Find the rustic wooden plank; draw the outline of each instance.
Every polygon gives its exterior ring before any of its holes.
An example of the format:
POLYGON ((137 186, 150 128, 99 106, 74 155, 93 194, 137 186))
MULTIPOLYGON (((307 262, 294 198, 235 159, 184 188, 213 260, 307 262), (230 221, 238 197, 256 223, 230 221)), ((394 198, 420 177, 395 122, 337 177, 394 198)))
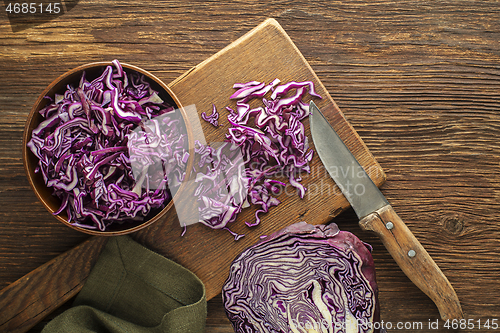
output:
POLYGON ((26 332, 45 317, 74 296, 80 291, 106 242, 108 238, 102 237, 93 237, 78 246, 62 254, 16 281, 0 292, 0 332, 26 332))
MULTIPOLYGON (((234 92, 232 85, 236 82, 246 82, 255 80, 268 83, 278 77, 282 82, 312 80, 315 84, 315 89, 324 98, 317 104, 324 112, 354 154, 369 173, 376 184, 380 185, 386 180, 383 172, 359 137, 345 119, 319 80, 285 32, 275 20, 266 20, 261 25, 174 81, 170 86, 181 102, 186 106, 194 105, 198 113, 205 112, 210 115, 213 103, 220 112, 220 128, 215 128, 207 122, 201 122, 206 143, 224 142, 229 124, 225 119, 229 113, 224 106, 236 109, 236 101, 228 101, 228 97, 234 92)), ((328 177, 319 157, 315 155, 310 165, 311 173, 300 175, 303 183, 308 190, 304 198, 300 199, 293 188, 288 187, 277 197, 282 203, 265 214, 264 219, 259 226, 250 228, 245 225, 244 221, 255 222, 255 209, 244 209, 234 222, 228 225, 229 229, 246 236, 234 243, 231 233, 209 230, 201 224, 188 226, 186 236, 178 237, 182 230, 178 221, 172 223, 167 232, 161 232, 166 226, 160 223, 135 237, 148 247, 168 257, 172 258, 198 275, 206 285, 208 299, 220 293, 232 260, 247 247, 258 241, 259 236, 269 234, 289 224, 303 220, 315 224, 325 223, 348 207, 347 202, 332 179, 328 177)), ((189 199, 186 205, 189 210, 193 210, 193 201, 189 199)), ((306 134, 310 137, 308 121, 305 121, 306 134)), ((179 204, 175 206, 179 213, 179 204)))
MULTIPOLYGON (((31 192, 22 171, 20 148, 21 134, 26 115, 39 92, 59 74, 85 62, 117 58, 140 66, 155 73, 165 82, 169 82, 235 40, 267 17, 274 17, 285 29, 311 65, 333 98, 386 172, 388 179, 382 190, 401 217, 443 270, 456 290, 467 318, 496 318, 500 312, 498 275, 500 271, 500 259, 496 253, 500 233, 497 217, 500 186, 498 178, 500 105, 500 19, 500 5, 493 1, 421 1, 277 2, 232 1, 218 2, 141 1, 104 1, 91 0, 79 2, 70 12, 48 23, 13 33, 4 15, 0 12, 0 93, 2 121, 0 125, 0 217, 0 289, 59 254, 79 243, 87 237, 62 227, 46 213, 31 192)), ((407 279, 392 260, 376 237, 358 228, 355 214, 349 211, 335 218, 342 229, 351 231, 373 245, 382 307, 382 319, 386 321, 420 321, 426 323, 439 317, 433 303, 407 279)), ((207 332, 231 332, 230 326, 223 324, 223 311, 217 297, 210 302, 210 309, 217 309, 216 317, 209 317, 207 332)), ((441 323, 439 332, 446 332, 441 323)))
MULTIPOLYGON (((249 228, 245 226, 245 221, 254 221, 255 209, 245 209, 230 227, 240 234, 246 235, 236 243, 230 233, 212 230, 200 224, 189 226, 188 235, 180 237, 183 229, 176 215, 184 207, 193 212, 194 195, 184 194, 187 203, 176 203, 176 209, 169 212, 163 221, 132 235, 136 239, 151 249, 179 263, 197 274, 205 284, 207 300, 220 293, 232 260, 244 249, 257 241, 260 235, 269 234, 292 223, 304 220, 315 224, 324 223, 347 208, 348 204, 331 178, 327 177, 318 156, 314 156, 309 174, 297 175, 308 189, 306 197, 301 199, 294 189, 286 189, 278 197, 282 204, 263 216, 260 226, 249 228)), ((269 82, 278 77, 282 82, 310 80, 314 82, 316 92, 324 97, 318 104, 342 137, 377 185, 381 185, 385 179, 384 173, 352 127, 346 122, 344 117, 319 80, 286 33, 275 20, 269 19, 233 43, 172 82, 170 86, 187 110, 193 109, 195 121, 199 121, 199 114, 210 111, 213 102, 225 117, 228 112, 222 110, 233 90, 233 82, 245 82, 255 80, 269 82), (287 62, 286 68, 279 65, 287 62)), ((81 246, 76 250, 72 250, 1 291, 0 296, 4 297, 4 303, 0 310, 3 319, 0 324, 7 328, 21 332, 28 329, 46 314, 76 294, 88 275, 88 270, 63 270, 72 256, 81 257, 81 250, 92 246, 81 246), (34 287, 50 275, 43 271, 54 267, 59 269, 59 280, 69 279, 74 283, 51 284, 42 292, 41 297, 31 294, 10 312, 6 308, 12 296, 25 286, 34 287)), ((213 129, 212 125, 202 121, 203 134, 209 144, 224 141, 228 123, 222 122, 226 128, 213 129)), ((96 259, 98 252, 92 252, 91 262, 96 259)), ((310 135, 306 121, 306 134, 310 135)), ((98 241, 90 239, 90 245, 98 241)))

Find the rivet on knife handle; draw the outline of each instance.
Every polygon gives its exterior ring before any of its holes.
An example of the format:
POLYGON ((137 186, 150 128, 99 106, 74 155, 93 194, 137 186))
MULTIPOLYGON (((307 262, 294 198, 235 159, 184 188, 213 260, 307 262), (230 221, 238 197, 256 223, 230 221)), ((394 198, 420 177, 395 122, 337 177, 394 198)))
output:
POLYGON ((443 320, 450 319, 462 319, 463 315, 459 300, 453 288, 446 277, 442 272, 434 261, 420 243, 414 236, 405 224, 394 211, 390 204, 384 207, 360 220, 359 224, 365 230, 371 230, 378 234, 387 249, 402 270, 410 279, 414 284, 433 300, 437 307, 443 320), (387 228, 387 221, 391 221, 393 228, 387 228))

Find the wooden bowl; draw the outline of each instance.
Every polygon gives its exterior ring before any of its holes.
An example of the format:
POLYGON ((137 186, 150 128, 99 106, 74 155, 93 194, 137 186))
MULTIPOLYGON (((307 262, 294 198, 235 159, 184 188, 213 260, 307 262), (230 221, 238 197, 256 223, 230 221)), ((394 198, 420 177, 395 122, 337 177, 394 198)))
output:
MULTIPOLYGON (((43 108, 50 102, 45 96, 54 97, 56 93, 62 94, 66 89, 66 85, 71 84, 77 86, 84 70, 89 82, 98 77, 107 66, 113 66, 111 62, 96 62, 83 65, 67 72, 56 79, 41 93, 32 108, 28 116, 23 135, 23 163, 30 184, 36 195, 47 210, 58 220, 69 227, 88 234, 111 236, 131 233, 144 228, 160 220, 169 210, 174 209, 174 198, 160 211, 151 214, 141 223, 136 224, 128 223, 113 223, 104 231, 82 228, 69 223, 66 211, 54 216, 61 205, 61 200, 52 194, 54 190, 46 185, 41 173, 35 173, 39 160, 26 145, 32 138, 32 132, 44 118, 39 112, 43 108)), ((162 81, 152 74, 138 67, 128 64, 120 63, 127 73, 136 72, 145 75, 152 88, 156 90, 161 98, 179 110, 183 118, 188 138, 188 146, 190 154, 187 164, 184 180, 174 195, 175 200, 180 196, 185 188, 193 163, 194 139, 191 125, 185 110, 176 96, 162 81)))

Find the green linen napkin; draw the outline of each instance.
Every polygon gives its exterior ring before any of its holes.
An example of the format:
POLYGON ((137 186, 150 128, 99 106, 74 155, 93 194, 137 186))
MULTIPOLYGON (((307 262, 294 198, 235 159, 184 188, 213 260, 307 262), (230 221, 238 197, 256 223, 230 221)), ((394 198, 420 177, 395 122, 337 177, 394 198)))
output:
POLYGON ((127 332, 148 333, 152 332, 181 333, 189 333, 204 332, 207 313, 205 291, 204 285, 192 272, 168 259, 143 247, 128 236, 119 236, 110 238, 72 307, 55 318, 46 325, 41 333, 79 332, 101 332, 118 333, 127 332))

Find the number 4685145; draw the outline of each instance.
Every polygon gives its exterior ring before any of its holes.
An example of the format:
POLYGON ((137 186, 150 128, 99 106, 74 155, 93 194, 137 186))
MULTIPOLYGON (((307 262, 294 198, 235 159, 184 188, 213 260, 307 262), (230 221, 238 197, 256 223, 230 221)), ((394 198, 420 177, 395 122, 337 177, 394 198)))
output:
POLYGON ((35 14, 39 13, 40 14, 44 13, 53 14, 57 14, 61 12, 60 3, 50 3, 46 4, 38 3, 15 3, 9 2, 6 8, 6 12, 10 14, 35 14))
POLYGON ((451 320, 449 319, 444 323, 444 327, 448 329, 454 329, 452 330, 461 329, 471 329, 469 330, 477 329, 481 329, 496 330, 500 328, 499 326, 498 319, 488 319, 481 321, 481 319, 473 320, 475 319, 467 319, 469 320, 463 319, 459 320, 455 319, 451 320))

